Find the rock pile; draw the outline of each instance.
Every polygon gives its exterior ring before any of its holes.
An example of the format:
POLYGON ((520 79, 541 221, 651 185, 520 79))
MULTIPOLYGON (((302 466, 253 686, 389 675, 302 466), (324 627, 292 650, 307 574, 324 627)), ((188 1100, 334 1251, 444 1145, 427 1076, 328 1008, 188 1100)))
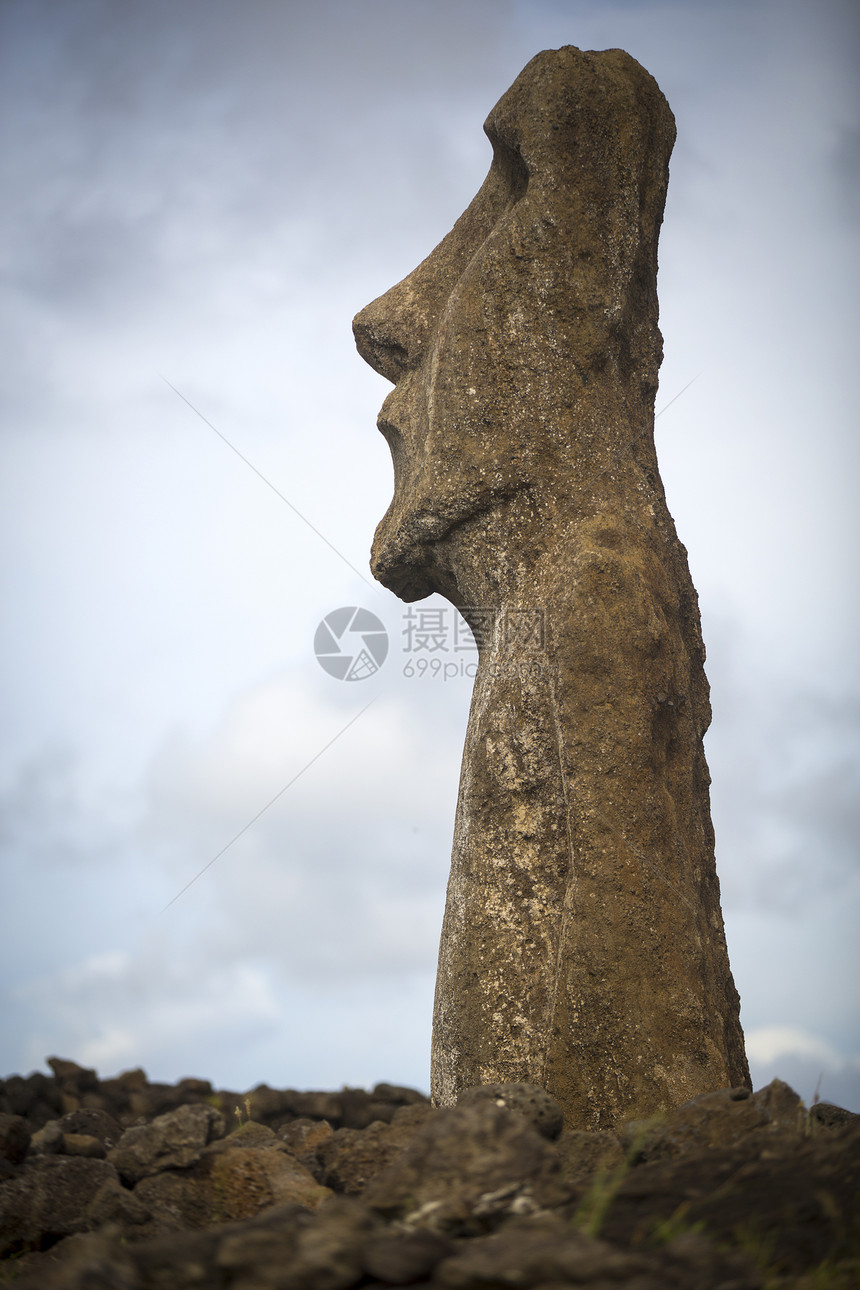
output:
POLYGON ((0 1283, 27 1290, 343 1290, 355 1287, 427 1286, 463 1290, 630 1286, 640 1290, 852 1286, 860 1270, 860 1117, 824 1103, 807 1110, 788 1086, 777 1081, 752 1095, 743 1087, 706 1094, 659 1118, 626 1124, 620 1132, 564 1130, 555 1099, 531 1084, 485 1086, 466 1092, 454 1108, 435 1109, 414 1090, 381 1084, 370 1092, 304 1093, 261 1086, 246 1096, 216 1091, 204 1080, 152 1085, 139 1070, 106 1081, 69 1061, 50 1059, 52 1073, 0 1080, 0 1283))

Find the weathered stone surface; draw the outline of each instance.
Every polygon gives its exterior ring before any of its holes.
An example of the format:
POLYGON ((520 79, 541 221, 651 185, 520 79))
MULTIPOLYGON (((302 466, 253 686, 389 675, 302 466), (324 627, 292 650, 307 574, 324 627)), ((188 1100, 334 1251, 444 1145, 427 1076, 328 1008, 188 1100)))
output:
POLYGON ((95 1229, 110 1225, 121 1231, 123 1235, 135 1238, 144 1230, 150 1233, 153 1227, 152 1214, 139 1197, 121 1184, 118 1178, 114 1176, 106 1180, 95 1194, 87 1207, 86 1214, 86 1229, 95 1229))
POLYGON ((62 1129, 58 1120, 50 1120, 31 1136, 30 1148, 32 1155, 51 1154, 58 1154, 62 1152, 64 1136, 62 1129))
POLYGON ((32 1135, 30 1142, 30 1150, 33 1156, 51 1154, 76 1155, 99 1159, 105 1158, 107 1151, 116 1145, 122 1135, 122 1129, 114 1119, 102 1110, 81 1108, 68 1113, 55 1120, 50 1120, 32 1135))
MULTIPOLYGON (((209 1284, 226 1284, 239 1290, 281 1290, 284 1270, 293 1263, 300 1233, 306 1225, 307 1212, 283 1207, 259 1219, 227 1229, 217 1244, 211 1262, 214 1274, 209 1284)), ((150 1261, 150 1267, 169 1270, 174 1264, 175 1254, 166 1242, 150 1261)), ((176 1253, 181 1253, 183 1247, 175 1241, 176 1253)), ((165 1290, 173 1290, 173 1284, 165 1281, 165 1290)), ((198 1266, 207 1267, 205 1260, 200 1258, 198 1266)), ((161 1283, 153 1277, 154 1284, 161 1283)))
POLYGON ((60 1247, 50 1255, 32 1257, 21 1260, 14 1281, 16 1290, 145 1290, 132 1254, 123 1247, 122 1240, 117 1233, 78 1234, 66 1238, 60 1247))
POLYGON ((587 53, 568 47, 538 54, 492 111, 485 126, 495 154, 486 182, 450 234, 409 277, 359 313, 353 325, 360 354, 395 385, 378 418, 394 459, 394 498, 374 537, 373 574, 407 602, 438 592, 458 607, 474 629, 481 650, 464 753, 434 1018, 432 1090, 436 1103, 450 1106, 464 1088, 484 1083, 537 1082, 562 1103, 568 1127, 604 1128, 674 1106, 705 1091, 749 1082, 721 915, 702 739, 711 718, 697 599, 660 481, 653 438, 654 403, 661 352, 656 290, 657 241, 676 126, 655 81, 622 50, 587 53))
POLYGON ((273 1147, 257 1148, 237 1146, 222 1152, 212 1153, 206 1164, 206 1178, 211 1207, 210 1221, 225 1222, 253 1216, 274 1205, 293 1203, 313 1210, 333 1195, 329 1187, 321 1186, 305 1167, 279 1143, 273 1147))
POLYGON ((362 1192, 371 1180, 396 1158, 413 1139, 419 1125, 434 1112, 428 1107, 417 1106, 402 1109, 391 1123, 375 1122, 363 1130, 341 1129, 323 1140, 317 1147, 316 1154, 321 1170, 321 1181, 336 1192, 352 1195, 362 1192))
POLYGON ((617 1136, 609 1131, 565 1130, 558 1141, 557 1149, 562 1175, 566 1184, 577 1191, 591 1182, 599 1172, 605 1176, 619 1167, 624 1159, 624 1152, 617 1136))
POLYGON ((218 1280, 204 1281, 200 1285, 225 1284, 240 1290, 345 1290, 364 1282, 362 1258, 365 1243, 378 1226, 378 1220, 356 1201, 340 1196, 324 1206, 310 1223, 284 1206, 281 1211, 273 1211, 269 1222, 254 1221, 250 1229, 237 1229, 221 1241, 214 1261, 218 1280))
POLYGON ((808 1127, 808 1122, 806 1109, 800 1097, 783 1081, 775 1079, 752 1095, 753 1103, 764 1113, 772 1130, 782 1131, 792 1134, 804 1134, 808 1127))
POLYGON ((62 1154, 70 1156, 77 1156, 100 1159, 104 1159, 106 1155, 105 1145, 96 1137, 88 1134, 64 1133, 62 1140, 62 1154))
POLYGON ((557 1139, 562 1132, 563 1114, 558 1102, 537 1085, 517 1083, 505 1084, 489 1084, 466 1090, 458 1099, 458 1105, 468 1105, 478 1101, 490 1100, 520 1114, 543 1136, 551 1141, 557 1139))
POLYGON ((246 1149, 251 1148, 275 1149, 284 1150, 285 1145, 280 1136, 268 1126, 252 1121, 247 1121, 237 1127, 226 1136, 215 1140, 207 1146, 205 1154, 209 1156, 240 1148, 246 1149))
POLYGON ((810 1118, 816 1126, 824 1126, 828 1128, 840 1127, 860 1122, 860 1115, 833 1104, 825 1102, 820 1102, 813 1105, 810 1111, 810 1118))
POLYGON ((599 1290, 628 1286, 633 1290, 703 1290, 717 1287, 728 1290, 762 1290, 762 1281, 748 1260, 720 1251, 698 1233, 688 1233, 663 1248, 650 1246, 621 1250, 576 1229, 555 1215, 540 1215, 525 1219, 514 1219, 497 1234, 474 1240, 439 1268, 434 1283, 455 1290, 494 1290, 539 1287, 543 1290, 560 1290, 564 1287, 581 1286, 599 1290))
POLYGON ((166 1167, 141 1179, 134 1188, 133 1197, 147 1211, 147 1235, 202 1228, 252 1217, 273 1207, 291 1203, 313 1210, 332 1196, 332 1191, 319 1183, 269 1128, 250 1122, 245 1124, 227 1137, 212 1143, 200 1152, 190 1168, 166 1167))
POLYGON ((16 1177, 0 1182, 0 1256, 22 1248, 38 1247, 72 1233, 85 1231, 89 1225, 87 1209, 101 1187, 117 1177, 115 1170, 104 1160, 45 1155, 27 1163, 16 1177))
MULTIPOLYGON (((11 1260, 0 1265, 0 1277, 26 1290, 280 1290, 345 1290, 405 1284, 499 1290, 502 1286, 554 1290, 573 1285, 639 1290, 761 1290, 764 1285, 854 1285, 860 1256, 860 1235, 855 1220, 860 1171, 859 1117, 832 1107, 797 1118, 801 1103, 789 1087, 776 1081, 751 1097, 745 1089, 718 1091, 643 1125, 625 1125, 621 1132, 568 1130, 552 1142, 486 1088, 453 1110, 433 1110, 421 1099, 401 1099, 390 1125, 378 1123, 340 1138, 358 1159, 360 1138, 366 1137, 368 1161, 391 1139, 392 1128, 405 1131, 406 1147, 356 1196, 330 1198, 314 1209, 293 1202, 269 1204, 276 1183, 296 1176, 286 1137, 305 1147, 319 1130, 319 1148, 334 1135, 325 1121, 292 1121, 279 1130, 251 1121, 207 1145, 189 1167, 168 1167, 139 1181, 132 1192, 105 1161, 32 1154, 13 1166, 13 1187, 0 1185, 0 1228, 17 1234, 4 1245, 11 1260), (251 1213, 249 1217, 224 1222, 227 1213, 251 1213)), ((61 1125, 96 1128, 98 1121, 65 1119, 52 1126, 65 1144, 61 1125)), ((177 1090, 157 1085, 154 1106, 175 1097, 177 1090)), ((354 1101, 360 1116, 375 1099, 376 1090, 354 1101)), ((303 1174, 299 1183, 319 1197, 324 1190, 303 1174)), ((539 1104, 522 1090, 527 1108, 539 1104)))
POLYGON ((8 1114, 0 1114, 0 1159, 14 1166, 19 1164, 26 1158, 30 1145, 30 1133, 27 1126, 27 1122, 20 1116, 8 1114))
POLYGON ((426 1105, 428 1100, 425 1095, 412 1088, 381 1082, 374 1086, 371 1095, 374 1104, 387 1103, 394 1104, 395 1108, 419 1105, 426 1105))
POLYGON ((131 1194, 146 1213, 145 1235, 158 1236, 173 1232, 202 1229, 210 1226, 213 1220, 211 1197, 207 1181, 197 1170, 168 1170, 147 1176, 139 1181, 131 1194))
POLYGON ((202 1105, 187 1105, 158 1117, 149 1124, 133 1127, 125 1131, 117 1146, 109 1154, 109 1159, 125 1181, 132 1183, 168 1168, 186 1168, 198 1160, 207 1144, 224 1133, 223 1117, 213 1107, 202 1105))
MULTIPOLYGON (((456 1290, 476 1290, 480 1287, 530 1287, 538 1285, 609 1285, 632 1280, 653 1269, 653 1263, 639 1255, 633 1255, 616 1250, 593 1238, 571 1229, 570 1225, 553 1215, 512 1220, 500 1233, 474 1240, 461 1252, 445 1262, 436 1276, 437 1284, 456 1290)), ((635 1282, 644 1290, 658 1290, 659 1282, 649 1279, 635 1282)))
POLYGON ((701 1229, 718 1245, 746 1250, 760 1266, 796 1275, 825 1259, 849 1261, 845 1279, 848 1286, 860 1263, 860 1234, 856 1221, 858 1196, 860 1192, 860 1127, 846 1126, 803 1137, 785 1132, 754 1132, 729 1146, 690 1150, 676 1158, 643 1163, 628 1171, 606 1211, 599 1235, 613 1244, 629 1245, 664 1238, 667 1233, 701 1229))
POLYGON ((366 1273, 388 1285, 411 1285, 429 1278, 436 1266, 455 1249, 452 1241, 438 1233, 424 1229, 409 1232, 387 1231, 371 1238, 363 1245, 362 1264, 366 1273))
POLYGON ((323 1177, 323 1167, 318 1154, 318 1148, 335 1132, 327 1120, 312 1120, 306 1117, 301 1117, 282 1127, 278 1135, 288 1149, 320 1183, 323 1177))
POLYGON ((48 1057, 47 1063, 61 1087, 73 1094, 79 1096, 88 1091, 95 1091, 98 1086, 98 1079, 96 1071, 90 1068, 85 1068, 70 1060, 57 1057, 48 1057))
POLYGON ((371 1090, 346 1087, 337 1092, 276 1090, 262 1083, 248 1093, 214 1090, 210 1080, 185 1078, 172 1085, 149 1082, 144 1070, 136 1068, 109 1079, 99 1080, 95 1073, 64 1059, 53 1058, 62 1078, 37 1072, 25 1078, 14 1076, 0 1082, 0 1113, 25 1117, 31 1136, 56 1120, 47 1137, 38 1137, 33 1150, 62 1150, 57 1133, 87 1133, 97 1137, 109 1149, 116 1145, 123 1131, 190 1104, 216 1108, 223 1115, 228 1129, 248 1119, 278 1131, 300 1118, 317 1122, 327 1118, 332 1128, 347 1127, 360 1130, 375 1121, 391 1122, 401 1109, 429 1104, 429 1098, 415 1090, 382 1082, 371 1090))
POLYGON ((338 1197, 321 1209, 314 1222, 299 1230, 295 1252, 288 1266, 283 1269, 279 1286, 283 1290, 342 1290, 360 1283, 363 1275, 363 1253, 368 1237, 378 1225, 378 1219, 360 1204, 345 1197, 338 1197))
POLYGON ((114 1117, 102 1110, 83 1108, 60 1117, 57 1123, 64 1136, 73 1135, 84 1135, 96 1138, 106 1150, 117 1145, 123 1133, 123 1129, 114 1117))
POLYGON ((56 1081, 39 1072, 35 1072, 26 1078, 14 1075, 0 1082, 0 1111, 25 1117, 35 1130, 61 1113, 60 1098, 60 1091, 56 1081))
POLYGON ((801 1099, 783 1082, 776 1080, 753 1095, 744 1087, 717 1090, 699 1097, 650 1121, 640 1121, 627 1124, 620 1136, 624 1148, 635 1151, 638 1160, 651 1160, 681 1155, 704 1148, 727 1147, 763 1134, 784 1133, 797 1136, 807 1132, 807 1114, 801 1099))
POLYGON ((485 1230, 510 1214, 529 1213, 560 1199, 562 1193, 558 1161, 550 1144, 518 1114, 487 1100, 440 1111, 422 1124, 405 1150, 363 1190, 363 1201, 387 1217, 399 1219, 405 1226, 447 1232, 485 1230))

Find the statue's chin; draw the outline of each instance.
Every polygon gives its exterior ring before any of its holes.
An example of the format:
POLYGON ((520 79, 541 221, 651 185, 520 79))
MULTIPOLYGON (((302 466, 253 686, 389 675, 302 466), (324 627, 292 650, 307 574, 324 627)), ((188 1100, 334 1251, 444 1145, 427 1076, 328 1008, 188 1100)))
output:
POLYGON ((371 553, 371 570, 375 579, 405 602, 409 603, 423 599, 438 590, 429 565, 429 553, 425 545, 408 544, 394 538, 386 532, 384 522, 377 529, 371 553))
POLYGON ((460 486, 448 496, 440 497, 433 507, 421 503, 421 496, 409 503, 397 495, 376 530, 371 555, 371 569, 375 578, 404 601, 411 603, 437 592, 456 605, 462 603, 461 591, 453 568, 455 555, 464 535, 484 516, 515 496, 526 487, 526 480, 516 477, 503 486, 490 489, 484 480, 470 490, 460 486))

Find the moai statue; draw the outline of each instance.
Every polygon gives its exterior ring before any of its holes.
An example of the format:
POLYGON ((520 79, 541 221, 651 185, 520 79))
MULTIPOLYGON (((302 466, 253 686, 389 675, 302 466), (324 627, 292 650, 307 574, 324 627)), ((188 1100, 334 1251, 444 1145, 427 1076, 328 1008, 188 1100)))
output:
POLYGON ((654 402, 662 353, 656 289, 657 245, 676 126, 656 81, 623 51, 585 52, 569 47, 536 55, 493 110, 484 127, 494 149, 484 186, 446 238, 408 277, 358 314, 353 326, 360 354, 394 384, 378 419, 394 460, 394 499, 374 536, 373 575, 406 602, 438 592, 457 607, 475 631, 480 651, 462 769, 434 1014, 431 1096, 445 1106, 476 1083, 538 1082, 561 1102, 568 1127, 604 1128, 658 1111, 718 1087, 748 1084, 749 1078, 721 914, 703 737, 711 718, 697 598, 666 502, 653 446, 654 402))

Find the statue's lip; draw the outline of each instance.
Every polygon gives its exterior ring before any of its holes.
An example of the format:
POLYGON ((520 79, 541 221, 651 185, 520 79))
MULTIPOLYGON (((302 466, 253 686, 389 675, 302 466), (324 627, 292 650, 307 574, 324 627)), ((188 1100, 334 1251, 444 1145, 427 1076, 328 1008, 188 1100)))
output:
POLYGON ((528 489, 527 481, 517 481, 481 499, 474 499, 474 503, 465 514, 453 505, 447 512, 435 513, 424 507, 403 516, 396 494, 387 512, 377 527, 372 548, 370 566, 374 578, 407 603, 422 599, 437 590, 451 599, 448 589, 443 591, 438 581, 444 561, 437 565, 432 549, 515 495, 528 489))
POLYGON ((377 417, 377 428, 390 446, 393 440, 402 441, 404 437, 402 429, 396 424, 384 413, 384 404, 377 417))
POLYGON ((387 586, 397 568, 407 568, 414 571, 411 581, 421 568, 426 570, 427 548, 444 538, 453 526, 453 522, 425 511, 407 517, 405 521, 397 519, 396 502, 391 506, 376 530, 372 549, 371 568, 374 575, 387 586))

